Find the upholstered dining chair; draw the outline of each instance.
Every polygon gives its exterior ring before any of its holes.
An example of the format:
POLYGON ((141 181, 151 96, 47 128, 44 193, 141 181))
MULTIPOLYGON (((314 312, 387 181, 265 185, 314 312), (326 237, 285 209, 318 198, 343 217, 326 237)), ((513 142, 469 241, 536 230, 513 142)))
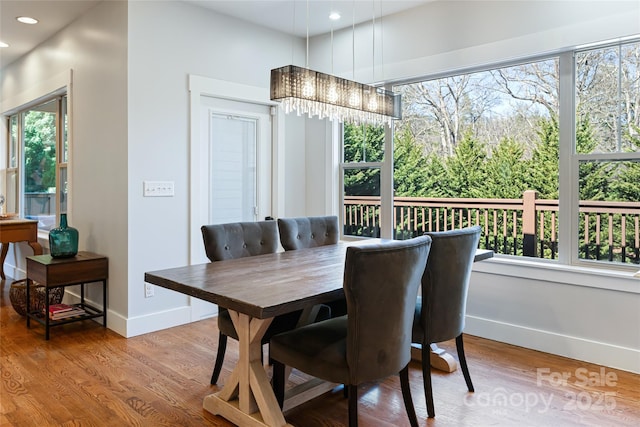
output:
MULTIPOLYGON (((335 244, 339 241, 340 235, 338 216, 310 216, 308 217, 278 218, 278 225, 280 242, 285 251, 335 244)), ((331 317, 338 317, 346 314, 347 312, 345 299, 333 301, 324 304, 331 310, 331 317)))
POLYGON ((401 241, 389 241, 357 247, 348 247, 345 261, 343 286, 348 308, 348 315, 315 323, 273 336, 270 342, 270 349, 273 362, 273 389, 281 408, 284 400, 285 366, 289 366, 318 378, 345 385, 348 391, 349 425, 353 427, 357 426, 357 385, 399 373, 405 407, 412 426, 417 426, 417 420, 410 392, 408 370, 408 365, 411 359, 411 329, 417 295, 432 240, 427 236, 421 236, 413 239, 401 241))
POLYGON ((465 357, 462 332, 464 328, 468 287, 473 263, 481 232, 480 225, 442 232, 429 232, 425 234, 432 238, 431 250, 422 281, 422 294, 417 300, 414 316, 412 342, 422 344, 422 362, 423 378, 428 417, 435 417, 431 378, 430 345, 455 338, 459 361, 469 392, 474 391, 465 357))
POLYGON ((286 251, 334 244, 338 242, 340 235, 339 225, 337 216, 311 216, 309 217, 283 218, 278 218, 278 226, 281 244, 286 251))
MULTIPOLYGON (((258 222, 244 222, 209 225, 205 225, 201 227, 206 255, 211 262, 278 252, 279 235, 276 221, 260 221, 258 222)), ((228 336, 238 341, 238 336, 227 309, 220 306, 218 316, 219 340, 216 359, 210 383, 216 384, 219 377, 224 359, 228 336)), ((300 316, 300 311, 276 317, 267 330, 262 340, 263 345, 267 343, 272 335, 294 328, 300 316)))

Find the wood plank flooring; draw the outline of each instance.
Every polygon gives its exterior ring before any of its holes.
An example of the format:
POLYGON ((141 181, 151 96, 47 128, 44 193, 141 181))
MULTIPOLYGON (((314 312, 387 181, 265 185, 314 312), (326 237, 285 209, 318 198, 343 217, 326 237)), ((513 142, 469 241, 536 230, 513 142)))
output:
MULTIPOLYGON (((27 330, 25 318, 14 311, 9 300, 10 278, 1 284, 0 303, 0 427, 67 426, 230 426, 225 420, 207 413, 202 408, 203 397, 219 389, 209 384, 217 342, 216 319, 210 319, 153 333, 126 339, 91 320, 52 328, 50 341, 44 341, 44 328, 34 322, 27 330)), ((436 419, 427 419, 420 366, 412 362, 410 377, 414 402, 421 426, 640 426, 640 376, 629 373, 466 335, 466 353, 476 393, 468 393, 460 370, 450 374, 433 372, 436 419), (563 381, 560 376, 564 373, 571 375, 563 381)), ((408 426, 398 377, 390 377, 383 381, 359 386, 359 420, 361 426, 408 426)), ((287 421, 296 427, 347 426, 347 402, 340 387, 286 413, 287 421)), ((225 380, 237 358, 237 342, 230 340, 220 383, 225 380)), ((445 342, 442 347, 455 353, 455 342, 445 342)), ((300 382, 304 376, 295 370, 291 382, 300 382)))

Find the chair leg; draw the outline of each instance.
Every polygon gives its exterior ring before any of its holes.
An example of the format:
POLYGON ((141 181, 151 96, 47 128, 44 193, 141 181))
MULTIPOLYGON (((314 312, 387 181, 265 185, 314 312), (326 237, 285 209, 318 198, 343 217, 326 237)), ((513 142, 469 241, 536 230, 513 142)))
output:
POLYGON ((418 422, 410 391, 409 374, 408 364, 401 370, 399 374, 401 383, 401 388, 403 396, 406 411, 409 418, 410 424, 413 427, 418 427, 418 422))
POLYGON ((456 339, 456 345, 459 361, 469 392, 474 392, 474 388, 471 380, 468 368, 464 351, 463 334, 461 333, 456 339))
POLYGON ((272 386, 273 390, 280 408, 281 410, 283 407, 284 399, 285 377, 285 365, 279 362, 280 361, 273 360, 272 367, 273 365, 272 386))
POLYGON ((431 418, 435 417, 435 413, 434 406, 432 390, 431 374, 430 353, 430 345, 423 342, 422 347, 422 360, 423 382, 427 409, 428 417, 431 418))
POLYGON ((227 336, 219 332, 219 337, 217 353, 216 359, 213 372, 211 377, 210 384, 214 385, 217 384, 218 379, 221 372, 225 354, 227 341, 227 336))
POLYGON ((349 427, 357 427, 358 425, 357 406, 358 402, 357 389, 357 385, 348 385, 348 403, 349 423, 349 427))

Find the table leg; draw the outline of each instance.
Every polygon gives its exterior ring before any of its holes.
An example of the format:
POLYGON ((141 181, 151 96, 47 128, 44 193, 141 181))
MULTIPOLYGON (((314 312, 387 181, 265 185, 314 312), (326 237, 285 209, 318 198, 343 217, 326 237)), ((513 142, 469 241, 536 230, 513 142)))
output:
POLYGON ((4 272, 4 264, 8 251, 8 249, 9 243, 2 243, 1 246, 2 246, 0 252, 0 277, 1 281, 6 279, 4 272))
POLYGON ((214 414, 219 415, 238 425, 247 426, 268 426, 275 427, 290 426, 286 422, 274 395, 266 372, 262 364, 260 355, 262 350, 261 340, 268 327, 273 319, 261 319, 253 318, 247 315, 229 310, 233 322, 239 337, 239 359, 236 367, 220 392, 205 397, 203 404, 204 409, 214 414))
MULTIPOLYGON (((4 280, 6 279, 4 271, 4 264, 8 251, 9 243, 7 242, 1 244, 0 257, 0 280, 4 280)), ((43 252, 42 246, 36 241, 29 241, 28 244, 33 250, 34 255, 41 255, 43 252)))
POLYGON ((28 244, 33 250, 34 255, 42 255, 43 253, 43 249, 41 245, 36 241, 29 241, 28 244))

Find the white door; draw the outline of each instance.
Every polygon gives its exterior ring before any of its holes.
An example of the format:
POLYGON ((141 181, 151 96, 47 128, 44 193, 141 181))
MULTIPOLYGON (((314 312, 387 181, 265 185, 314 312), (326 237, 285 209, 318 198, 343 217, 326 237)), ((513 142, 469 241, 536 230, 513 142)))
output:
MULTIPOLYGON (((208 166, 201 169, 198 183, 201 188, 201 194, 207 197, 208 201, 201 200, 198 208, 207 211, 200 213, 199 218, 206 218, 208 224, 248 221, 258 221, 272 215, 271 204, 272 163, 271 118, 269 106, 206 96, 200 96, 200 128, 199 155, 207 158, 200 161, 208 166)), ((195 300, 192 304, 194 317, 204 318, 216 314, 218 308, 214 305, 195 300)), ((200 245, 204 244, 200 236, 200 245)), ((205 257, 202 262, 208 261, 205 257)))
POLYGON ((205 138, 208 148, 209 164, 207 182, 209 199, 207 204, 209 224, 217 224, 231 222, 262 220, 271 214, 271 125, 269 106, 202 96, 201 123, 203 127, 200 138, 205 138))

